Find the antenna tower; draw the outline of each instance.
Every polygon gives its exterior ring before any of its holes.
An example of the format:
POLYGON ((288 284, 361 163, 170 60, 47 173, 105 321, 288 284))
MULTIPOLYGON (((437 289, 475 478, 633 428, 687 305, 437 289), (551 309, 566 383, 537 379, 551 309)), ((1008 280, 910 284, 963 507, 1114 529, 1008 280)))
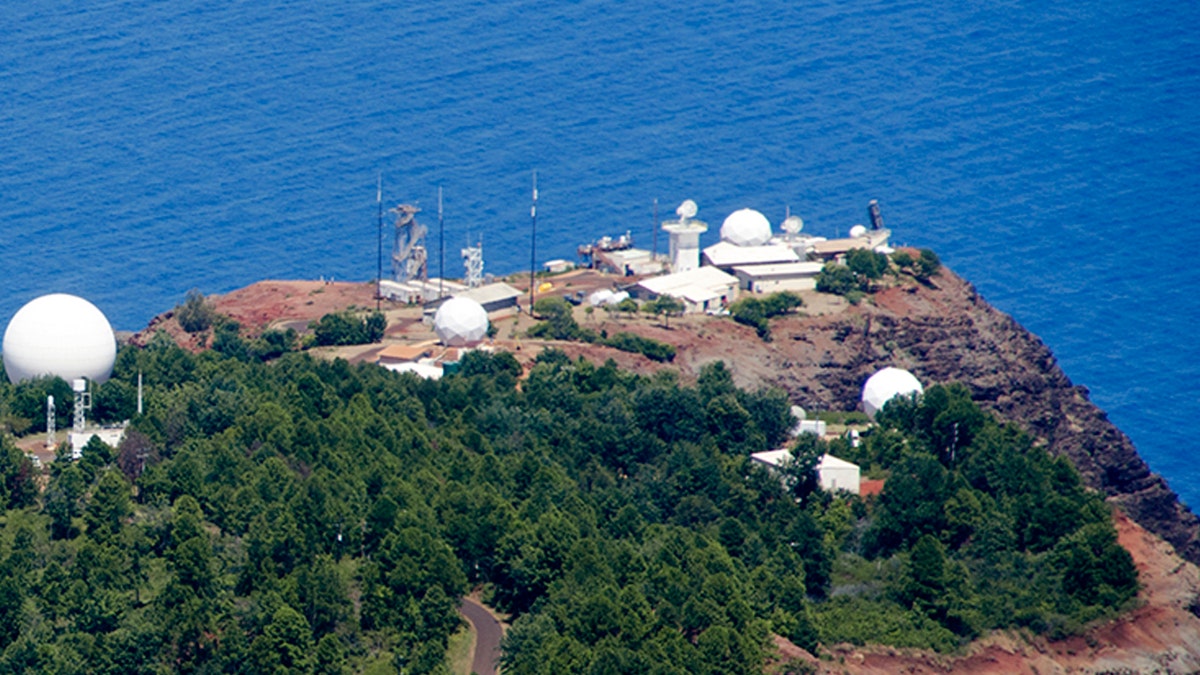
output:
POLYGON ((400 204, 389 211, 396 214, 395 231, 395 243, 392 256, 393 276, 397 282, 427 281, 427 253, 425 242, 426 228, 415 220, 415 214, 421 212, 419 208, 410 204, 400 204))
POLYGON ((438 276, 439 280, 438 299, 444 297, 444 277, 445 273, 444 262, 444 229, 443 206, 443 198, 442 187, 438 186, 438 212, 439 234, 439 263, 438 276))
MULTIPOLYGON (((382 295, 381 291, 382 271, 382 234, 383 220, 382 197, 382 182, 381 171, 377 176, 377 276, 376 281, 377 285, 375 297, 378 311, 380 310, 382 295)), ((141 412, 141 374, 139 370, 139 415, 141 412)))
POLYGON ((46 407, 46 427, 47 431, 46 442, 46 447, 49 448, 55 446, 56 424, 56 409, 54 396, 47 396, 46 407))
POLYGON ((536 235, 538 191, 537 186, 537 171, 534 170, 532 176, 532 194, 531 217, 531 252, 530 275, 530 315, 533 316, 533 306, 535 301, 536 283, 536 235))
POLYGON ((469 245, 461 250, 461 254, 464 261, 465 272, 465 276, 464 280, 466 285, 471 288, 476 288, 482 285, 484 263, 483 259, 482 240, 480 239, 479 243, 473 247, 469 245))
POLYGON ((82 433, 86 425, 86 411, 91 409, 91 396, 88 390, 87 379, 74 379, 72 387, 75 393, 74 400, 74 416, 73 420, 75 432, 82 433))
POLYGON ((657 241, 659 225, 658 198, 654 198, 653 203, 652 239, 652 252, 651 261, 653 262, 657 261, 657 241))

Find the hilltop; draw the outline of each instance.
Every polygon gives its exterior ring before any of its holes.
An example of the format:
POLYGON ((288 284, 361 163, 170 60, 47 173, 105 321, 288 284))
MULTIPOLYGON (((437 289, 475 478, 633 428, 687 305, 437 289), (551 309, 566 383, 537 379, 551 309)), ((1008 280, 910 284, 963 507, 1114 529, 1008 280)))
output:
MULTIPOLYGON (((1025 428, 1053 453, 1070 457, 1087 483, 1128 515, 1117 519, 1120 543, 1133 554, 1142 582, 1137 608, 1119 619, 1089 629, 1079 637, 1055 641, 1008 633, 992 634, 972 644, 964 656, 949 657, 889 648, 828 646, 838 664, 814 664, 858 672, 942 672, 959 669, 987 672, 1069 671, 1099 667, 1186 672, 1200 666, 1200 601, 1200 574, 1194 564, 1199 556, 1197 518, 1181 504, 1160 477, 1151 473, 1130 442, 1088 398, 1086 389, 1070 382, 1044 343, 982 299, 970 284, 946 270, 927 284, 905 283, 882 290, 856 306, 830 295, 806 294, 804 312, 773 320, 771 341, 760 340, 754 330, 723 317, 690 316, 671 319, 668 327, 655 318, 577 309, 578 323, 599 331, 626 331, 675 345, 678 356, 669 365, 596 344, 532 341, 521 337, 533 321, 523 313, 498 317, 495 348, 510 352, 527 368, 546 345, 599 364, 611 359, 624 369, 645 373, 668 368, 678 371, 686 382, 697 378, 705 364, 724 360, 737 385, 752 390, 771 384, 785 389, 792 401, 812 410, 851 411, 857 406, 861 383, 878 368, 891 364, 911 370, 925 383, 963 382, 979 405, 1025 428)), ((301 328, 330 310, 374 307, 373 285, 270 281, 209 299, 216 310, 237 320, 250 335, 272 328, 301 328)), ((420 308, 383 304, 389 323, 385 343, 428 340, 432 333, 419 323, 420 308)), ((553 280, 552 295, 611 285, 613 278, 579 272, 553 280)), ((134 339, 145 343, 156 330, 164 330, 192 349, 202 348, 197 339, 182 332, 167 313, 134 339)), ((325 350, 325 354, 369 363, 382 344, 325 350)), ((779 639, 783 655, 795 649, 779 639)))

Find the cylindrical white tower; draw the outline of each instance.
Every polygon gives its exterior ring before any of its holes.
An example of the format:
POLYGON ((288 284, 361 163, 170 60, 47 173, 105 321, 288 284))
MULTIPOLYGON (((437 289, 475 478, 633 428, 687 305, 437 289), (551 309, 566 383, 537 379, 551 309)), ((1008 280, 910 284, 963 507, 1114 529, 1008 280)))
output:
POLYGON ((693 219, 698 210, 696 203, 690 199, 684 201, 676 210, 679 219, 663 221, 662 229, 670 234, 669 250, 671 271, 675 273, 696 269, 700 266, 700 252, 699 239, 701 234, 707 231, 708 226, 705 222, 693 219))

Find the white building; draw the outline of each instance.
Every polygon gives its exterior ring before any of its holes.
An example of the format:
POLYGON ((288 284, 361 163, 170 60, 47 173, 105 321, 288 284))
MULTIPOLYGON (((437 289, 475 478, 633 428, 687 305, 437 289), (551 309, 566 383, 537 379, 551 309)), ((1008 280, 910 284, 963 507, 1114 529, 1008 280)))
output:
POLYGON ((825 264, 818 262, 791 262, 789 263, 753 265, 740 265, 732 268, 732 272, 738 277, 740 289, 758 293, 771 293, 781 291, 807 291, 816 289, 816 280, 825 264))
POLYGON ((694 201, 686 200, 676 211, 679 219, 663 221, 661 228, 670 235, 669 256, 671 271, 677 273, 695 269, 700 266, 700 255, 699 238, 708 228, 707 223, 693 219, 698 209, 694 201))
POLYGON ((662 295, 667 295, 683 301, 687 313, 715 310, 729 303, 735 298, 737 287, 737 278, 711 266, 705 266, 686 271, 642 280, 631 289, 633 296, 643 300, 650 300, 662 295))
MULTIPOLYGON (((829 491, 843 490, 855 494, 859 494, 861 481, 860 469, 857 465, 827 454, 821 457, 816 468, 822 490, 829 491)), ((752 454, 751 459, 764 465, 773 470, 777 470, 793 459, 790 449, 784 448, 775 450, 761 452, 752 454)))
POLYGON ((726 241, 722 241, 703 249, 703 258, 704 264, 714 266, 728 272, 737 266, 778 264, 799 262, 800 258, 794 250, 786 246, 774 245, 738 246, 726 241))

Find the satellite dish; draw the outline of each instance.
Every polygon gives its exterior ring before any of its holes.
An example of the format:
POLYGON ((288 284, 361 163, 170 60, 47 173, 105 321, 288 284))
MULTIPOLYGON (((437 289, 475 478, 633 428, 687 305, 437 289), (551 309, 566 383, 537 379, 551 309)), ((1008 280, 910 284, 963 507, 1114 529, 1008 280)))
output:
POLYGON ((792 235, 799 233, 803 227, 803 220, 798 216, 794 215, 787 217, 781 225, 781 229, 785 232, 792 235))
POLYGON ((698 205, 692 200, 688 199, 681 203, 679 207, 676 210, 677 215, 683 220, 694 218, 698 211, 698 205))

